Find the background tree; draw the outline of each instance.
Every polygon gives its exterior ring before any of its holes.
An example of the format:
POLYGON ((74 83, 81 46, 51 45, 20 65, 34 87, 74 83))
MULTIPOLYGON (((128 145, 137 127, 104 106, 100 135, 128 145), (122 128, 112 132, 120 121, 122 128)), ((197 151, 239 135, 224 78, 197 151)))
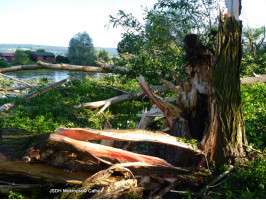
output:
POLYGON ((241 72, 244 76, 246 74, 251 76, 252 72, 259 73, 263 73, 266 69, 266 62, 265 64, 266 57, 266 53, 265 32, 265 27, 255 28, 250 28, 248 27, 243 29, 243 55, 244 61, 241 65, 241 72))
POLYGON ((68 57, 63 56, 59 55, 57 56, 56 57, 56 62, 59 63, 69 63, 69 61, 68 57))
POLYGON ((46 52, 45 49, 41 48, 39 49, 37 49, 36 52, 46 52))
POLYGON ((29 58, 27 54, 28 53, 26 53, 22 50, 21 49, 17 49, 15 52, 14 57, 15 55, 15 60, 16 64, 24 65, 28 63, 29 62, 29 58))
POLYGON ((119 54, 126 54, 124 53, 133 54, 138 54, 139 52, 139 41, 140 39, 138 35, 135 35, 131 33, 126 33, 124 34, 123 35, 123 39, 119 42, 117 46, 117 50, 119 54))
POLYGON ((96 56, 95 55, 95 51, 93 46, 91 37, 85 32, 81 33, 76 34, 71 40, 70 39, 68 50, 68 54, 69 60, 71 64, 82 65, 95 65, 96 56))
POLYGON ((108 51, 107 51, 104 49, 103 49, 99 51, 97 55, 98 60, 99 59, 103 59, 105 62, 109 62, 111 59, 111 57, 109 55, 108 51))

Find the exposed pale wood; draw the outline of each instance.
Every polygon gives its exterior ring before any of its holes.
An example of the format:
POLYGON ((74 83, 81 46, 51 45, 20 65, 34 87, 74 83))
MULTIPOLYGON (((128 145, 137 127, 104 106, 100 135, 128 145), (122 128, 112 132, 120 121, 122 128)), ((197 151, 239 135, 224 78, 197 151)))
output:
POLYGON ((245 85, 246 84, 261 83, 266 83, 266 74, 261 74, 259 75, 255 76, 257 77, 252 77, 240 78, 241 84, 245 85))
POLYGON ((239 20, 239 18, 241 7, 240 9, 241 5, 239 4, 241 4, 240 0, 225 0, 225 4, 227 8, 227 12, 231 14, 231 16, 234 16, 236 20, 239 20))
POLYGON ((115 129, 107 130, 100 130, 84 128, 64 128, 60 127, 57 132, 57 134, 71 138, 77 140, 82 140, 82 141, 102 139, 108 140, 127 141, 134 141, 138 142, 142 141, 159 143, 166 144, 179 147, 181 148, 201 154, 202 152, 201 150, 197 149, 191 144, 183 142, 182 143, 180 138, 174 137, 162 132, 156 131, 151 131, 138 129, 120 130, 113 130, 115 129))
POLYGON ((173 166, 169 164, 162 159, 156 157, 148 156, 130 152, 115 148, 102 145, 93 143, 76 140, 68 137, 57 134, 51 134, 49 139, 53 141, 55 141, 67 143, 72 145, 76 148, 83 151, 86 151, 96 156, 102 157, 122 160, 124 162, 141 162, 149 164, 160 165, 164 166, 173 167, 173 166))
POLYGON ((129 71, 128 68, 116 66, 114 65, 112 65, 106 62, 102 59, 101 58, 98 62, 102 67, 111 71, 119 70, 120 71, 127 72, 129 71))
MULTIPOLYGON (((153 102, 164 114, 168 121, 170 127, 172 127, 174 118, 178 117, 179 116, 180 118, 180 112, 181 114, 182 110, 176 106, 160 98, 158 98, 151 89, 147 82, 145 80, 143 76, 140 76, 136 79, 138 80, 140 85, 143 90, 147 95, 153 102)), ((167 86, 166 86, 167 88, 169 87, 167 86)))
POLYGON ((0 112, 4 112, 7 111, 13 107, 15 105, 12 103, 7 103, 1 106, 0 107, 0 112))

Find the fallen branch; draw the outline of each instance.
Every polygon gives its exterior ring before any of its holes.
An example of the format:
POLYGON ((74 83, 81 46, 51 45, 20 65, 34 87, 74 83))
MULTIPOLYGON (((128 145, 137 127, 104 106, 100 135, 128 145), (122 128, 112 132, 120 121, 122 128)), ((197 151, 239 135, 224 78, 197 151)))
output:
MULTIPOLYGON (((170 127, 172 127, 173 123, 175 117, 180 116, 180 113, 183 111, 176 106, 170 103, 159 98, 155 95, 153 91, 145 80, 143 76, 140 76, 136 79, 138 80, 140 85, 143 90, 147 95, 153 102, 164 114, 168 121, 170 127)), ((167 88, 170 86, 166 85, 167 88)))
POLYGON ((201 154, 203 154, 204 153, 200 150, 196 148, 191 144, 189 143, 181 142, 182 140, 176 137, 157 131, 150 131, 138 129, 120 130, 99 130, 83 128, 64 128, 60 127, 57 132, 58 135, 60 135, 64 136, 77 140, 85 141, 90 140, 110 140, 125 141, 146 142, 150 142, 161 143, 179 147, 187 150, 201 154))
POLYGON ((210 187, 211 188, 212 188, 214 184, 215 184, 230 173, 233 169, 234 168, 231 164, 228 169, 221 174, 216 178, 213 180, 208 184, 207 185, 207 186, 200 191, 198 195, 203 198, 204 198, 206 194, 210 187))
POLYGON ((128 68, 116 66, 114 65, 112 65, 106 62, 102 59, 101 58, 98 62, 98 64, 99 64, 104 68, 109 70, 112 71, 118 70, 124 72, 128 72, 129 70, 128 68))
POLYGON ((24 81, 18 79, 11 76, 10 76, 0 73, 0 75, 8 78, 16 81, 17 82, 22 83, 28 86, 32 86, 31 85, 24 81))
POLYGON ((0 91, 8 91, 21 90, 25 90, 23 89, 38 87, 38 85, 26 85, 28 86, 23 86, 14 88, 10 88, 4 89, 0 88, 0 91))
POLYGON ((246 84, 261 83, 266 83, 266 74, 261 74, 259 75, 255 76, 257 77, 252 77, 240 78, 241 84, 245 85, 246 84))
MULTIPOLYGON (((70 80, 68 79, 64 79, 58 82, 54 83, 42 88, 28 94, 24 95, 19 98, 22 98, 29 99, 46 92, 50 90, 58 87, 62 85, 66 82, 70 80)), ((13 107, 14 107, 14 104, 12 103, 9 103, 5 104, 1 106, 0 107, 0 112, 7 111, 13 107)))
POLYGON ((35 91, 25 95, 20 98, 24 98, 29 99, 41 94, 51 90, 55 88, 59 87, 65 83, 69 81, 69 79, 67 78, 65 79, 64 79, 55 83, 49 85, 45 87, 39 89, 35 91))
MULTIPOLYGON (((87 103, 84 104, 79 106, 80 107, 82 106, 86 108, 97 108, 102 107, 100 111, 97 113, 98 115, 102 113, 108 106, 125 101, 128 101, 134 99, 139 99, 144 97, 145 96, 145 92, 142 90, 134 92, 131 93, 118 96, 105 100, 93 102, 87 103)), ((164 86, 158 86, 152 87, 152 89, 153 93, 157 93, 165 91, 169 90, 168 89, 168 87, 163 85, 164 86)))

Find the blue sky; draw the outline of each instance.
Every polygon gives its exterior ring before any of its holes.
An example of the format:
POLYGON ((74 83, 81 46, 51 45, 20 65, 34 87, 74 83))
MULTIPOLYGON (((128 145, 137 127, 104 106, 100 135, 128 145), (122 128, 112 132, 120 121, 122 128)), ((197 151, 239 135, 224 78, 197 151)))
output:
MULTIPOLYGON (((0 43, 25 44, 36 44, 60 46, 68 46, 69 41, 76 33, 85 31, 92 37, 94 46, 99 47, 116 47, 117 43, 121 40, 122 29, 115 29, 111 28, 107 29, 105 26, 109 20, 109 15, 115 15, 119 9, 132 13, 140 19, 143 17, 143 9, 141 6, 150 8, 158 0, 0 0, 0 24, 1 28, 0 33, 0 43)), ((266 0, 243 0, 243 10, 241 18, 245 24, 248 23, 251 27, 255 27, 265 25, 266 14, 264 10, 266 7, 266 0)))

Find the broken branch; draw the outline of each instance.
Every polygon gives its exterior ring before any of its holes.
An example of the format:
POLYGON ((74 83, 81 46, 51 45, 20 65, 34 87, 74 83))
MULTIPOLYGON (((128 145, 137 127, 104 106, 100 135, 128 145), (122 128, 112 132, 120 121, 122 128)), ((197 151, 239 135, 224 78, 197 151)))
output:
POLYGON ((146 142, 150 142, 161 143, 179 147, 187 150, 195 152, 200 154, 204 153, 191 144, 189 143, 182 142, 181 143, 182 139, 172 136, 169 135, 165 133, 157 131, 150 131, 138 129, 120 130, 99 130, 83 128, 64 128, 60 127, 57 132, 58 136, 59 135, 65 136, 76 140, 86 141, 89 140, 110 140, 127 141, 146 142))
MULTIPOLYGON (((84 104, 79 106, 80 107, 82 106, 86 108, 98 108, 102 106, 105 106, 96 114, 98 115, 102 113, 106 108, 113 104, 119 103, 124 101, 128 101, 134 99, 138 99, 142 98, 145 94, 146 93, 142 90, 134 92, 131 93, 118 96, 105 100, 93 102, 87 103, 84 104)), ((168 87, 163 85, 164 86, 158 86, 152 87, 151 91, 154 93, 158 93, 160 92, 167 91, 168 89, 168 87)))

